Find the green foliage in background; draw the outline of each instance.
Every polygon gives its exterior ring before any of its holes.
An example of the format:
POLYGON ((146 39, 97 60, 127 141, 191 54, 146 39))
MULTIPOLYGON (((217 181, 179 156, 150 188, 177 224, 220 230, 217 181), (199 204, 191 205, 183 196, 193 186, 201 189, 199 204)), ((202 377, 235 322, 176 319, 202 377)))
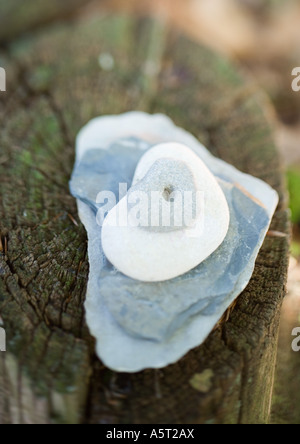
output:
POLYGON ((298 259, 299 257, 300 259, 300 244, 298 242, 294 241, 293 241, 291 245, 291 253, 293 257, 298 259))
POLYGON ((295 224, 300 224, 300 168, 296 169, 297 168, 293 168, 288 171, 287 175, 289 192, 290 196, 290 206, 292 214, 292 222, 295 224))

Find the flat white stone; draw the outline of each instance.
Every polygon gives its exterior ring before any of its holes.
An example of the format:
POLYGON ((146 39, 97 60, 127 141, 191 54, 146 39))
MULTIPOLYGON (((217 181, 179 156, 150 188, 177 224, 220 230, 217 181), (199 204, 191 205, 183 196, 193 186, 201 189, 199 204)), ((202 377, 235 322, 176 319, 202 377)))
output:
POLYGON ((186 146, 176 143, 168 143, 155 146, 144 155, 138 164, 133 181, 133 186, 128 193, 108 214, 104 222, 102 232, 102 244, 104 252, 109 261, 120 271, 131 278, 146 282, 165 281, 184 274, 198 265, 214 252, 222 243, 228 231, 230 218, 229 209, 223 192, 215 178, 198 156, 186 146), (134 196, 141 199, 145 197, 146 206, 141 205, 141 200, 130 210, 130 201, 135 202, 134 196), (135 216, 139 208, 139 220, 130 218, 130 211, 135 216), (146 217, 141 218, 142 211, 146 217))

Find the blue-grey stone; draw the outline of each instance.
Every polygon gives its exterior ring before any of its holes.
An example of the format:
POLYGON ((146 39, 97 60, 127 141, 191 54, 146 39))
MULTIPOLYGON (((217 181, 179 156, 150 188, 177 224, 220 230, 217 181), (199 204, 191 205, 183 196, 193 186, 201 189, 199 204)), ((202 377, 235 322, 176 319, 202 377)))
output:
MULTIPOLYGON (((123 116, 115 116, 116 133, 115 140, 103 140, 103 146, 83 146, 82 141, 70 184, 71 193, 78 199, 79 214, 88 231, 89 245, 90 274, 86 300, 87 321, 92 333, 97 339, 97 351, 100 358, 113 370, 133 372, 146 368, 159 368, 176 361, 192 348, 201 344, 230 305, 245 288, 251 277, 257 255, 267 231, 278 201, 277 193, 262 181, 244 174, 222 161, 213 157, 196 139, 174 126, 170 120, 163 116, 152 116, 142 113, 130 113, 123 116), (117 271, 106 259, 101 246, 101 228, 96 222, 96 214, 101 206, 95 202, 99 191, 109 190, 118 195, 120 183, 126 183, 130 189, 136 166, 145 151, 154 145, 165 141, 173 141, 184 143, 195 151, 216 177, 226 197, 230 211, 230 224, 228 233, 222 245, 202 263, 184 275, 164 282, 146 283, 134 280, 117 271), (146 127, 153 140, 134 132, 139 121, 146 127), (122 128, 122 122, 127 129, 131 127, 132 133, 128 135, 122 128)), ((99 120, 90 126, 91 132, 106 123, 99 120)))

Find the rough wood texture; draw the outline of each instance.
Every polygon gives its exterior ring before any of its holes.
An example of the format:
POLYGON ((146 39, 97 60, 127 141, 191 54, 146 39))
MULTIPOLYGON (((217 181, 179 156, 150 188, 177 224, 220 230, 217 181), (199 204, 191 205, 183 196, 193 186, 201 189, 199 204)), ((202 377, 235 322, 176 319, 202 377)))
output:
POLYGON ((253 88, 247 87, 233 67, 224 60, 153 21, 120 16, 107 16, 84 23, 53 27, 33 38, 17 42, 3 55, 8 78, 7 93, 1 95, 0 216, 1 240, 0 267, 0 312, 7 334, 7 353, 0 353, 0 422, 5 423, 194 423, 266 423, 269 416, 277 342, 279 316, 286 283, 289 226, 280 163, 272 138, 271 130, 262 110, 262 96, 253 88), (148 370, 135 375, 116 374, 104 367, 94 355, 94 344, 85 325, 83 308, 88 272, 85 229, 73 223, 73 218, 78 221, 75 202, 69 193, 68 184, 74 161, 74 142, 77 131, 90 119, 101 114, 119 113, 135 109, 167 113, 177 123, 195 134, 212 152, 246 172, 262 178, 278 190, 282 199, 260 254, 252 280, 238 300, 227 322, 223 321, 202 346, 192 351, 178 363, 158 371, 148 370), (110 53, 115 61, 115 68, 108 72, 101 70, 98 60, 100 53, 110 53))

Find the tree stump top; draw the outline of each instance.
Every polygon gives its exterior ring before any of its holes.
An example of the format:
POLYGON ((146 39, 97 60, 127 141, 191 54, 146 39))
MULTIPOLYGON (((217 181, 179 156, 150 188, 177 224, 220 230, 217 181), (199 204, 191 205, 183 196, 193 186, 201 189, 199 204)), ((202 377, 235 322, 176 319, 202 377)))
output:
POLYGON ((268 421, 275 363, 279 315, 286 282, 289 226, 280 160, 273 142, 271 129, 264 114, 264 98, 260 92, 247 84, 229 62, 192 42, 159 21, 129 16, 105 15, 70 24, 54 25, 29 37, 17 39, 0 54, 1 63, 7 73, 7 93, 0 93, 1 132, 0 137, 0 313, 7 336, 7 353, 0 353, 0 423, 259 423, 268 421), (88 272, 86 232, 78 220, 75 200, 70 196, 68 185, 73 166, 75 137, 80 128, 92 118, 101 115, 122 113, 130 110, 165 113, 201 140, 213 153, 245 172, 263 179, 278 191, 281 199, 270 230, 259 255, 252 280, 232 309, 202 346, 193 350, 177 363, 159 371, 147 370, 137 374, 117 374, 104 367, 94 354, 94 343, 84 322, 84 304, 88 272), (108 54, 114 63, 109 67, 102 65, 99 56, 108 54))

